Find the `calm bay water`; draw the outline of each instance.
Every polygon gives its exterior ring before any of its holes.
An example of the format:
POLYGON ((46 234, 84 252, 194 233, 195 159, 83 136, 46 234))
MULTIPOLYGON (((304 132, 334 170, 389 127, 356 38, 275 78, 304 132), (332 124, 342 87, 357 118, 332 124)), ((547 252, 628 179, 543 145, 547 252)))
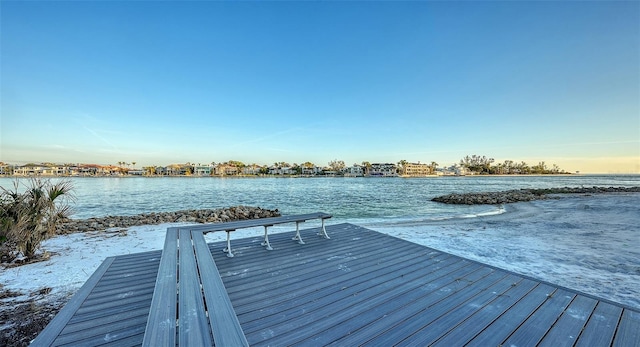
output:
MULTIPOLYGON (((640 186, 640 175, 571 175, 567 176, 532 176, 405 178, 252 178, 168 177, 155 178, 81 177, 70 178, 73 184, 76 201, 72 204, 74 211, 73 218, 85 218, 112 215, 132 215, 141 213, 226 207, 238 205, 256 206, 272 209, 278 209, 284 214, 291 214, 321 211, 333 214, 338 220, 356 223, 374 222, 387 223, 441 219, 500 213, 501 208, 496 206, 454 206, 431 202, 430 198, 450 193, 493 191, 528 188, 611 186, 640 186)), ((0 187, 12 188, 15 178, 0 178, 0 187)))

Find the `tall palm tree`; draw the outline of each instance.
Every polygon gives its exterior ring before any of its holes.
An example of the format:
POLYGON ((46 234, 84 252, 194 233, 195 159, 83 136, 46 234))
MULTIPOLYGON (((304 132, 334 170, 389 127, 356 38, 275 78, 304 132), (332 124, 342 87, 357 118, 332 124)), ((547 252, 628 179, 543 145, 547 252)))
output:
POLYGON ((400 168, 401 172, 402 175, 406 175, 406 166, 408 163, 408 161, 403 159, 404 160, 401 160, 397 163, 400 168))
POLYGON ((433 160, 429 166, 430 174, 434 175, 433 174, 435 173, 436 169, 439 164, 434 161, 433 160))

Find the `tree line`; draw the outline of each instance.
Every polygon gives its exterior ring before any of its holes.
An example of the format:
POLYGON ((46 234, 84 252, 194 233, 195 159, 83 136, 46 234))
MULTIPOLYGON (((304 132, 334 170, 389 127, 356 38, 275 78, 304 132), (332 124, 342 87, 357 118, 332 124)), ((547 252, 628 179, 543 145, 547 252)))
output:
POLYGON ((503 162, 495 163, 495 159, 484 156, 474 155, 468 156, 468 155, 460 160, 459 165, 473 173, 480 174, 503 174, 507 175, 512 174, 569 174, 554 163, 550 168, 544 161, 540 161, 538 164, 531 166, 524 161, 518 162, 511 160, 506 160, 503 162))

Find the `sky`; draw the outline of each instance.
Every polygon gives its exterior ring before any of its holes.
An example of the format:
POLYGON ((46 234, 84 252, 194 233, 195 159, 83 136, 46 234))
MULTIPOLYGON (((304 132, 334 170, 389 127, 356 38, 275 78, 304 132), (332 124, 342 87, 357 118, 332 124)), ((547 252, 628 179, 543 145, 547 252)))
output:
POLYGON ((1 1, 0 6, 0 161, 10 163, 45 162, 115 164, 121 161, 136 162, 136 166, 237 161, 270 165, 275 162, 302 163, 309 161, 321 167, 336 159, 346 163, 410 161, 451 166, 467 155, 485 155, 498 161, 511 160, 534 165, 541 161, 571 172, 596 173, 640 173, 640 1, 437 1, 275 1, 271 2, 177 1, 1 1))

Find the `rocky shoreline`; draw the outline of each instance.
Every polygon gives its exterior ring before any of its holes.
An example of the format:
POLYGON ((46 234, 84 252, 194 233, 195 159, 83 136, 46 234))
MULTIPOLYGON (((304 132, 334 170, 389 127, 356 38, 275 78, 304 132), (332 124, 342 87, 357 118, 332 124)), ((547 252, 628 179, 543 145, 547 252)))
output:
POLYGON ((69 219, 62 223, 58 228, 58 234, 64 234, 80 232, 87 232, 104 230, 112 228, 126 228, 134 226, 147 225, 154 225, 166 223, 216 223, 233 221, 237 220, 254 219, 280 216, 278 209, 273 210, 265 209, 259 207, 237 206, 218 209, 186 210, 169 212, 148 213, 130 216, 110 216, 97 218, 81 219, 69 219))
POLYGON ((431 201, 449 204, 464 204, 468 205, 487 204, 500 204, 530 201, 548 199, 551 194, 589 194, 612 193, 640 192, 640 187, 597 187, 579 187, 575 188, 569 187, 538 189, 525 189, 494 192, 451 194, 435 197, 431 201))

